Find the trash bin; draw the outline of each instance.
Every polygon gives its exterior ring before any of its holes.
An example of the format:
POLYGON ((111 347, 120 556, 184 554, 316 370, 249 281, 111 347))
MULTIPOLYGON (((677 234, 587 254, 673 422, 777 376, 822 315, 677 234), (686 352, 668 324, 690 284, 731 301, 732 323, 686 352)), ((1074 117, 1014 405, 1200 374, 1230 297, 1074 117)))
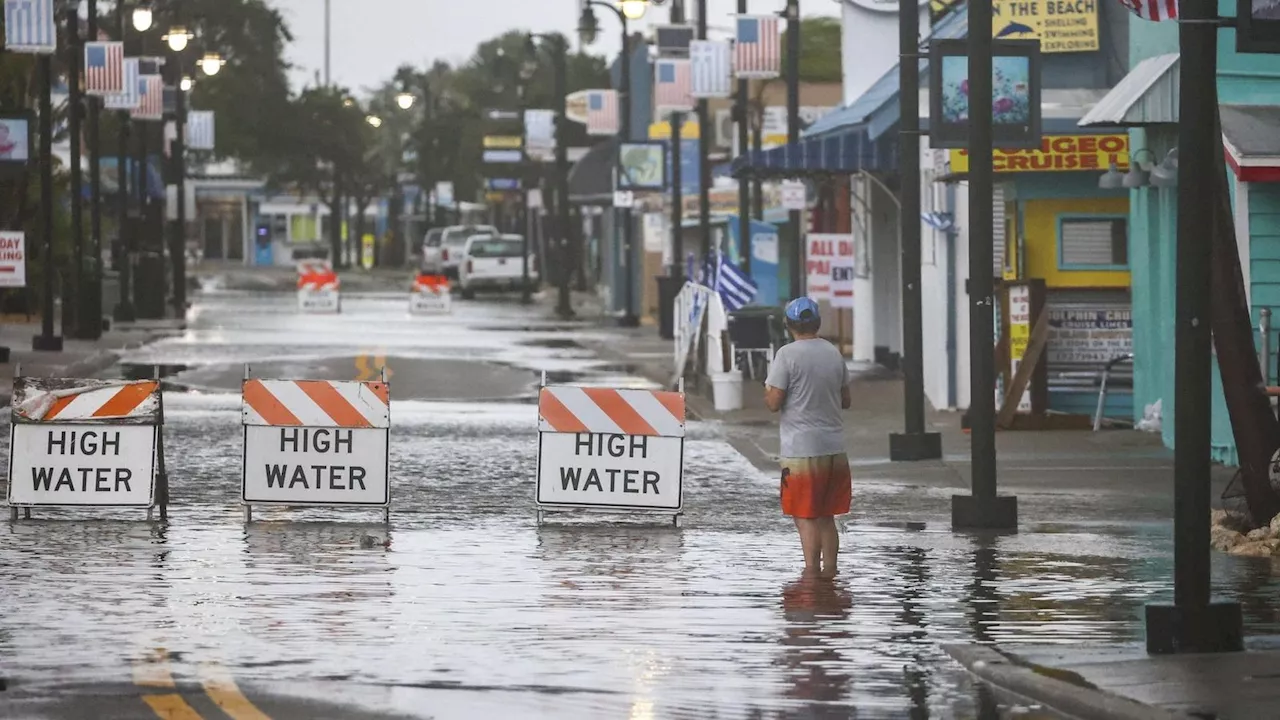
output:
POLYGON ((658 294, 659 336, 665 340, 674 340, 675 335, 674 320, 675 300, 683 286, 676 277, 665 275, 656 278, 658 285, 658 294))

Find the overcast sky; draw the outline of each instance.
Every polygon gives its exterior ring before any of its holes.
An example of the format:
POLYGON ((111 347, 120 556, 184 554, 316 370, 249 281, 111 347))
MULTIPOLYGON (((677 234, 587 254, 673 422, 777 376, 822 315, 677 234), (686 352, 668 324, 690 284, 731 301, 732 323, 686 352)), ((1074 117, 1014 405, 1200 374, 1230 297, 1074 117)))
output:
MULTIPOLYGON (((332 80, 358 91, 382 83, 402 63, 426 65, 438 58, 453 62, 465 60, 480 42, 511 29, 539 31, 558 30, 576 38, 578 0, 332 0, 332 80)), ((296 40, 287 52, 289 61, 296 66, 292 80, 297 87, 312 81, 324 64, 324 0, 268 0, 282 11, 296 40)), ((605 12, 598 15, 604 32, 590 50, 597 53, 617 54, 620 34, 616 18, 605 12)), ((714 38, 718 26, 729 32, 737 0, 708 0, 708 19, 714 38)), ((840 0, 800 0, 803 14, 838 15, 840 0)), ((785 0, 747 0, 751 13, 777 12, 785 6, 785 0)), ((669 3, 661 8, 652 8, 640 25, 667 22, 669 3)), ((686 0, 686 7, 691 10, 697 0, 686 0)))

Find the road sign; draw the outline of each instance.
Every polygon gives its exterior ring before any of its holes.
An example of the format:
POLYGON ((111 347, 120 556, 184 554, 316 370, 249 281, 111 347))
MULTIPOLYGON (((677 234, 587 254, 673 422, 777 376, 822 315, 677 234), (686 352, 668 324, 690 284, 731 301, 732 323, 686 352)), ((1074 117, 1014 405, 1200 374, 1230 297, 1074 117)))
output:
POLYGON ((630 208, 634 206, 634 192, 627 190, 614 190, 613 206, 617 208, 630 208))
POLYGON ((386 506, 389 502, 388 434, 390 425, 389 386, 384 382, 373 382, 245 379, 242 389, 242 418, 245 434, 242 499, 246 505, 266 504, 341 506, 386 506))
POLYGON ((780 184, 781 203, 784 209, 790 211, 802 211, 806 209, 807 202, 806 191, 806 185, 802 182, 786 181, 780 184))
POLYGON ((485 136, 483 140, 483 147, 489 149, 521 149, 523 146, 523 138, 519 136, 485 136))
POLYGON ((512 122, 520 120, 522 114, 518 111, 490 109, 485 111, 485 116, 488 121, 495 122, 512 122))
POLYGON ((160 437, 163 413, 159 382, 15 377, 13 391, 8 500, 12 506, 154 507, 157 467, 161 452, 160 437))
POLYGON ((299 276, 297 286, 299 308, 306 313, 336 313, 341 312, 340 279, 326 263, 301 263, 298 267, 299 276))
POLYGON ((524 153, 520 150, 484 150, 482 157, 482 161, 486 163, 501 164, 517 164, 522 162, 524 153))
POLYGON ((0 287, 25 287, 25 232, 0 232, 0 287))
POLYGON ((487 189, 494 191, 513 191, 521 189, 521 181, 517 178, 491 178, 486 181, 487 189))
POLYGON ((441 206, 451 206, 454 202, 454 186, 452 182, 448 181, 441 181, 436 183, 436 202, 441 206))
POLYGON ((683 444, 685 429, 685 402, 683 393, 642 390, 555 386, 542 388, 539 399, 539 446, 536 502, 540 508, 572 507, 594 509, 679 512, 682 507, 683 444))
POLYGON ((423 275, 419 274, 415 279, 411 288, 410 299, 410 314, 430 314, 449 313, 451 309, 451 291, 447 277, 436 275, 423 275))

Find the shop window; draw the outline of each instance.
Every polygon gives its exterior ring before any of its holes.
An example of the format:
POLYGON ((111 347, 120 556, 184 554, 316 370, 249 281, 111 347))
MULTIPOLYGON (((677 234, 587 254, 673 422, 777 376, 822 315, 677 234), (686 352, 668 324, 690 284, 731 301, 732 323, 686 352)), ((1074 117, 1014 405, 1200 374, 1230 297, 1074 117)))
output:
POLYGON ((1066 270, 1123 269, 1128 268, 1128 222, 1126 216, 1088 216, 1084 217, 1060 217, 1059 222, 1059 267, 1066 270))

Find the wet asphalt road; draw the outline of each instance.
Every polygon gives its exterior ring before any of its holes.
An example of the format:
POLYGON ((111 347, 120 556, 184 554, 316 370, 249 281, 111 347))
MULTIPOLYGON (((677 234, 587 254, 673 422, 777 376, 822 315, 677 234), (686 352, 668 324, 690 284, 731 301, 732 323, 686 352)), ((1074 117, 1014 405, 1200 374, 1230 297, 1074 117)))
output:
MULTIPOLYGON (((1141 608, 1170 587, 1169 523, 1140 505, 1062 494, 1025 501, 1062 507, 1059 522, 1027 526, 1020 535, 993 539, 949 532, 949 491, 858 481, 856 509, 844 528, 844 576, 832 585, 803 582, 794 531, 778 513, 775 481, 756 470, 723 439, 733 428, 693 422, 686 445, 685 520, 680 528, 616 517, 569 515, 539 526, 532 501, 536 443, 534 389, 543 370, 559 381, 646 387, 650 383, 595 358, 577 343, 601 331, 549 322, 532 309, 502 302, 460 303, 450 317, 408 317, 402 294, 346 298, 341 317, 299 316, 291 295, 221 294, 200 296, 188 333, 128 355, 125 368, 158 364, 177 370, 166 398, 165 438, 173 498, 169 524, 145 523, 140 512, 48 511, 1 528, 0 561, 8 612, 0 616, 0 716, 17 718, 621 718, 891 718, 1044 717, 1034 709, 994 705, 939 648, 945 642, 1136 644, 1142 642, 1141 608), (246 526, 239 505, 241 431, 237 391, 246 361, 258 377, 372 378, 379 363, 389 365, 393 400, 391 525, 381 524, 378 511, 260 509, 246 526), (366 535, 391 544, 370 549, 366 535)), ((1267 563, 1215 557, 1215 584, 1243 601, 1250 633, 1277 633, 1276 582, 1267 563)))

